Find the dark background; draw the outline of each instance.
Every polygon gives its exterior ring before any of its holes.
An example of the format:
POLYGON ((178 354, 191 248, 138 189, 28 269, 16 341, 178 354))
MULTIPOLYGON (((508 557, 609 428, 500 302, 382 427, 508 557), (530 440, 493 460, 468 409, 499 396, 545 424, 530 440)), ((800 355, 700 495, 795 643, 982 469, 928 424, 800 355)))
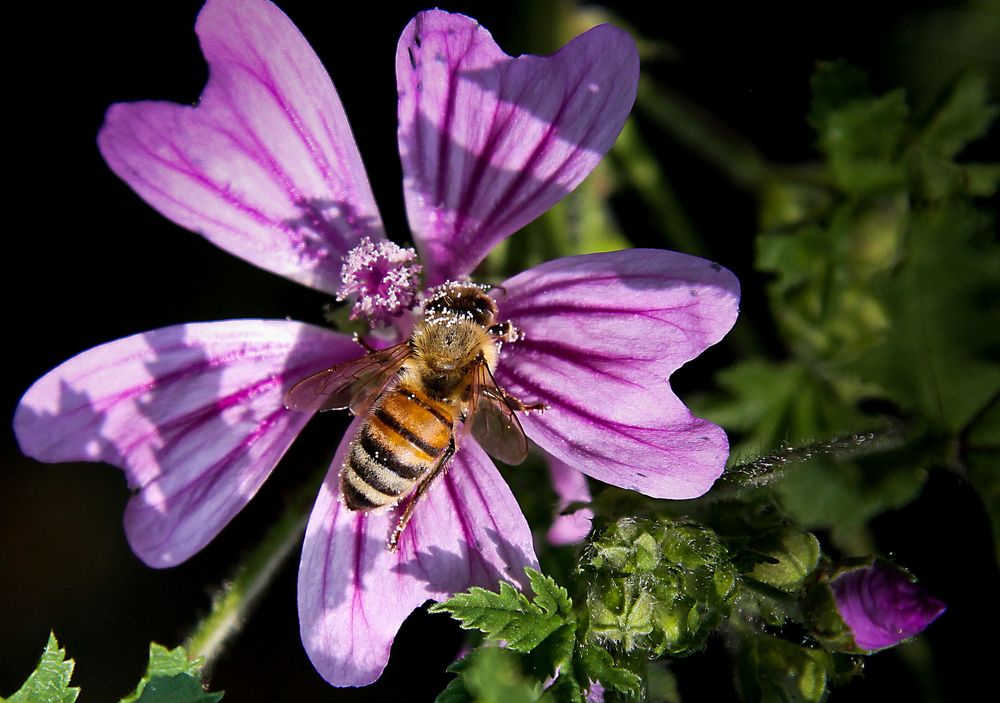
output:
MULTIPOLYGON (((15 49, 6 69, 8 179, 4 306, 9 318, 0 476, 0 693, 10 694, 33 667, 51 627, 77 664, 73 682, 84 687, 82 701, 116 700, 131 690, 144 668, 150 639, 175 647, 209 605, 210 593, 260 536, 288 493, 313 467, 329 461, 342 428, 336 416, 316 420, 250 506, 203 552, 174 570, 152 571, 133 556, 125 541, 120 519, 128 493, 118 469, 97 465, 42 465, 21 457, 9 427, 16 401, 34 379, 80 350, 133 333, 181 322, 246 317, 284 317, 319 322, 323 296, 248 265, 175 226, 148 207, 106 168, 94 140, 108 104, 149 98, 193 103, 207 76, 192 28, 200 2, 49 3, 8 15, 8 45, 15 49)), ((816 156, 805 120, 809 78, 816 60, 845 57, 871 72, 876 91, 904 85, 915 101, 926 101, 944 77, 982 52, 947 29, 970 8, 964 3, 846 1, 831 3, 739 3, 694 7, 689 3, 614 5, 616 11, 645 34, 672 42, 678 56, 648 67, 661 81, 719 114, 776 161, 798 161, 816 156)), ((917 503, 879 519, 875 525, 879 548, 913 568, 930 590, 950 604, 950 610, 906 656, 934 656, 926 668, 942 698, 957 700, 977 679, 992 680, 989 638, 996 636, 998 579, 985 515, 972 491, 954 475, 934 473, 917 503)), ((403 626, 386 673, 375 687, 357 690, 332 690, 312 669, 299 642, 295 595, 295 556, 213 672, 212 687, 227 690, 226 700, 429 700, 441 687, 462 636, 449 620, 418 612, 403 626)), ((406 241, 395 133, 394 51, 399 32, 421 5, 412 3, 282 2, 330 71, 351 120, 390 236, 406 241)), ((650 138, 715 259, 741 276, 746 293, 743 312, 768 330, 761 278, 752 272, 754 201, 666 138, 650 138)), ((932 700, 895 654, 869 660, 865 679, 836 694, 833 700, 876 700, 890 691, 902 699, 932 700)), ((540 27, 505 3, 448 3, 444 9, 463 11, 479 19, 509 53, 545 50, 532 42, 540 27)), ((707 655, 676 663, 685 701, 730 699, 732 678, 720 642, 707 655)), ((683 388, 705 387, 723 352, 695 365, 678 379, 683 388)), ((638 243, 654 244, 648 225, 622 212, 622 222, 638 243)))

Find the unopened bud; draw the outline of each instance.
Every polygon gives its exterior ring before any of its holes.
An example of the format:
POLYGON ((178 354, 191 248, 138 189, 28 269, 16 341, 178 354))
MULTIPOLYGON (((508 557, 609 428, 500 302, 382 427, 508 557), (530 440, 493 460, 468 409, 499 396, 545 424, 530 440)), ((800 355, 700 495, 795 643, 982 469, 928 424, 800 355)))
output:
POLYGON ((656 654, 685 654, 700 648, 709 634, 728 613, 736 585, 737 574, 725 547, 713 531, 695 523, 624 519, 602 532, 583 555, 581 566, 588 584, 588 602, 590 617, 590 634, 598 640, 615 642, 626 651, 642 646, 656 654))
POLYGON ((810 533, 787 529, 774 534, 766 548, 759 550, 764 553, 766 560, 755 564, 749 575, 756 580, 787 593, 793 593, 799 590, 818 564, 820 553, 820 545, 815 536, 810 533))
POLYGON ((880 561, 866 560, 859 563, 828 570, 820 577, 807 595, 806 608, 814 634, 828 647, 840 651, 868 653, 893 646, 918 634, 943 613, 946 607, 943 602, 931 596, 904 570, 880 561))

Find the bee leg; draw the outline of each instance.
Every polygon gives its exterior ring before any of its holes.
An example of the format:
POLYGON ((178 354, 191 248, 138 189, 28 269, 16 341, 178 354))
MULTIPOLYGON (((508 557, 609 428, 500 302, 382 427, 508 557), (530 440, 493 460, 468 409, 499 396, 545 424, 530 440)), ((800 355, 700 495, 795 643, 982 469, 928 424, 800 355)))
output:
POLYGON ((373 353, 379 351, 368 343, 359 333, 355 332, 353 335, 353 341, 361 346, 369 353, 373 353))
POLYGON ((537 412, 543 412, 550 407, 545 403, 526 403, 502 389, 498 388, 503 397, 503 399, 512 410, 526 413, 537 412))
POLYGON ((431 470, 425 479, 421 481, 414 495, 406 505, 388 542, 388 549, 392 552, 397 551, 399 540, 406 526, 410 520, 417 504, 421 498, 434 481, 444 470, 456 451, 454 436, 449 445, 439 461, 431 470))
POLYGON ((508 320, 493 325, 487 329, 488 333, 501 342, 509 342, 511 343, 519 341, 524 338, 523 332, 514 326, 512 322, 508 320))

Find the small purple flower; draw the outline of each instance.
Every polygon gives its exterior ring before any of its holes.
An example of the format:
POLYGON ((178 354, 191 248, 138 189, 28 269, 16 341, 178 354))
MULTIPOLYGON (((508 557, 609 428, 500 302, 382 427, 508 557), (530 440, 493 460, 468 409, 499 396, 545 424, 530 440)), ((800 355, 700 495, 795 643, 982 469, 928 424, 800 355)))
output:
MULTIPOLYGON (((365 315, 391 324, 414 292, 413 259, 390 248, 346 116, 329 77, 306 41, 286 16, 265 0, 208 0, 195 25, 211 74, 197 107, 150 101, 111 106, 97 142, 113 171, 167 218, 260 267, 330 294, 355 296, 365 315), (363 275, 368 265, 400 274, 389 281, 363 275)), ((37 381, 18 405, 14 426, 23 451, 41 461, 102 461, 121 467, 134 494, 125 511, 125 531, 135 553, 151 567, 178 565, 206 545, 254 495, 311 415, 287 410, 282 401, 291 386, 312 373, 361 355, 347 335, 289 320, 234 320, 167 327, 102 345, 76 356, 37 381)), ((735 322, 740 291, 732 273, 703 259, 660 250, 630 250, 553 260, 504 281, 499 314, 525 332, 525 340, 504 345, 495 380, 515 396, 550 405, 547 413, 522 417, 525 432, 553 461, 603 481, 659 498, 688 498, 704 494, 723 470, 729 445, 722 429, 692 415, 670 389, 670 373, 722 338, 735 322)), ((613 144, 634 101, 639 68, 635 46, 628 34, 608 25, 593 28, 550 57, 508 57, 473 19, 436 10, 421 13, 404 29, 397 51, 399 142, 410 225, 427 286, 468 276, 493 246, 544 212, 580 183, 613 144)), ((493 587, 500 578, 525 587, 523 567, 537 565, 527 522, 491 460, 473 439, 464 437, 450 468, 423 497, 394 553, 385 548, 396 516, 350 512, 338 499, 338 475, 359 417, 340 444, 309 521, 299 572, 299 614, 303 642, 318 671, 334 685, 366 685, 381 675, 397 628, 413 608, 475 585, 493 587)))
POLYGON ((876 562, 870 566, 849 571, 839 576, 829 584, 839 614, 853 635, 854 642, 859 650, 870 651, 891 647, 918 634, 943 613, 946 607, 943 602, 931 596, 905 572, 888 564, 876 562))

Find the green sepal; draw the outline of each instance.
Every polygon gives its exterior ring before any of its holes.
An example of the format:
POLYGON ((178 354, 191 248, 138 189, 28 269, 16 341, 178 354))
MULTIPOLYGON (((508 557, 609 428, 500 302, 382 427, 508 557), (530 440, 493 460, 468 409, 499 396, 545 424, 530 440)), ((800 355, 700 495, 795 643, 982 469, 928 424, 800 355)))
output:
POLYGON ((816 537, 808 532, 788 528, 768 535, 755 545, 755 549, 763 558, 754 566, 748 575, 760 582, 787 593, 797 592, 818 564, 821 553, 820 544, 816 537))
POLYGON ((206 692, 202 686, 201 679, 202 660, 198 659, 193 661, 189 659, 184 647, 180 647, 170 650, 156 643, 151 643, 147 671, 132 694, 122 699, 120 703, 215 703, 223 697, 223 692, 206 692))
POLYGON ((28 677, 19 690, 6 699, 0 698, 7 703, 75 703, 81 689, 69 686, 74 668, 74 659, 65 659, 65 650, 60 647, 54 635, 51 631, 47 643, 36 668, 28 677))
POLYGON ((830 651, 849 653, 859 653, 853 633, 844 621, 837 606, 833 592, 829 585, 833 580, 852 570, 868 568, 875 562, 871 556, 842 560, 836 563, 828 562, 818 569, 804 591, 802 605, 806 622, 812 637, 830 651))

